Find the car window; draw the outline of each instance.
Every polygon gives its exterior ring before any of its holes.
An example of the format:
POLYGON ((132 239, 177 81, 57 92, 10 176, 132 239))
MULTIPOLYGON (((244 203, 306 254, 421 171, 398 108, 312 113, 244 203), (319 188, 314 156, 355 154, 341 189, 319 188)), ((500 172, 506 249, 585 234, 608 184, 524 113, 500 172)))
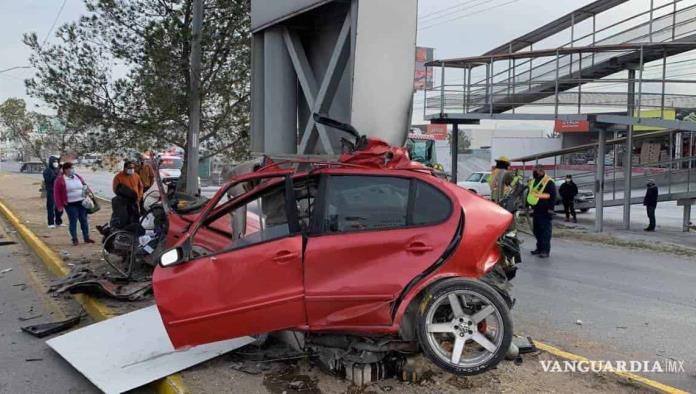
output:
POLYGON ((439 223, 444 221, 450 216, 452 208, 451 203, 448 197, 434 187, 417 179, 414 183, 415 191, 412 217, 410 221, 412 225, 426 225, 439 223))
POLYGON ((482 174, 480 173, 472 173, 466 180, 466 181, 471 182, 478 182, 481 180, 482 174))
POLYGON ((225 250, 234 249, 284 237, 290 234, 290 229, 286 213, 284 187, 279 186, 256 195, 246 202, 232 206, 228 210, 204 225, 207 229, 230 238, 225 250))
POLYGON ((326 194, 326 200, 323 215, 322 231, 330 233, 401 227, 406 226, 409 194, 410 180, 403 178, 372 176, 330 176, 327 181, 326 194))

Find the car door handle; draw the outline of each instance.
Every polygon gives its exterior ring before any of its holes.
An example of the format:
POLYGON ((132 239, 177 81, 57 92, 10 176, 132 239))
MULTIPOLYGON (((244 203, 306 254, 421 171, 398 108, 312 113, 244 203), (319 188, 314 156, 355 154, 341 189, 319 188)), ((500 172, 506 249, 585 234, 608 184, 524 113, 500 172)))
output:
POLYGON ((279 251, 272 260, 279 263, 287 262, 296 258, 300 255, 296 252, 284 251, 279 251))
POLYGON ((429 252, 433 250, 433 246, 429 246, 421 242, 414 242, 409 245, 406 249, 409 252, 418 254, 419 253, 424 253, 429 252))

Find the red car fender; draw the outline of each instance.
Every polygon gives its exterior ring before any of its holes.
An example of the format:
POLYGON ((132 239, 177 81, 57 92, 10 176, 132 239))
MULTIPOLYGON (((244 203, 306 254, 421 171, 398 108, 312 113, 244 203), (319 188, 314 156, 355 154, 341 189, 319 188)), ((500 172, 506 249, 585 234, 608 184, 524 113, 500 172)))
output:
POLYGON ((462 208, 464 224, 461 239, 453 252, 439 268, 421 280, 407 292, 399 305, 394 317, 394 327, 398 327, 409 305, 424 289, 441 280, 456 277, 464 277, 474 279, 479 279, 492 269, 499 260, 502 253, 497 243, 498 240, 510 226, 513 220, 512 214, 496 204, 482 198, 452 184, 447 184, 447 188, 455 195, 462 208))

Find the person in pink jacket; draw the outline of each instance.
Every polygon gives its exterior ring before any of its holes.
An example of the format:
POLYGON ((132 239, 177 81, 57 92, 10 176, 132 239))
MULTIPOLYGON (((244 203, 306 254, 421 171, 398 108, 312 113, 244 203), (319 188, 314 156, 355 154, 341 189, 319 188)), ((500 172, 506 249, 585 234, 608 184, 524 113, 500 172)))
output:
POLYGON ((77 230, 77 222, 79 221, 83 237, 85 243, 95 243, 89 236, 89 227, 87 213, 87 209, 81 204, 85 198, 87 186, 82 177, 75 173, 72 163, 68 162, 63 164, 61 173, 56 179, 54 185, 54 196, 56 209, 61 211, 66 210, 69 222, 69 231, 73 245, 78 245, 77 230))

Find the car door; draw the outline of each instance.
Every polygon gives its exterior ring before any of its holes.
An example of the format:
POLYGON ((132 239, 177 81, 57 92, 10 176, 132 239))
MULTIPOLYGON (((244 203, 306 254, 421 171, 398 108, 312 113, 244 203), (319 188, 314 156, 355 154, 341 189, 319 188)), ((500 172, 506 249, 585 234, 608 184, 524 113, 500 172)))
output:
POLYGON ((442 182, 435 177, 406 172, 394 175, 395 171, 369 175, 346 173, 335 169, 324 174, 321 180, 319 205, 314 215, 315 221, 305 249, 305 293, 309 327, 320 329, 360 326, 391 325, 393 318, 392 310, 405 287, 419 275, 432 266, 443 254, 455 235, 461 211, 453 209, 452 197, 433 185, 442 182))
POLYGON ((174 347, 190 346, 242 336, 275 331, 306 324, 302 267, 302 249, 303 239, 297 223, 296 208, 292 202, 292 180, 287 176, 284 182, 269 182, 267 186, 262 185, 206 213, 187 241, 191 251, 190 259, 184 263, 168 267, 157 266, 153 278, 155 297, 167 331, 174 347), (217 242, 211 243, 200 242, 200 236, 206 237, 214 234, 217 242), (240 214, 244 215, 243 225, 235 224, 240 214), (219 239, 226 239, 227 243, 222 248, 219 239))

